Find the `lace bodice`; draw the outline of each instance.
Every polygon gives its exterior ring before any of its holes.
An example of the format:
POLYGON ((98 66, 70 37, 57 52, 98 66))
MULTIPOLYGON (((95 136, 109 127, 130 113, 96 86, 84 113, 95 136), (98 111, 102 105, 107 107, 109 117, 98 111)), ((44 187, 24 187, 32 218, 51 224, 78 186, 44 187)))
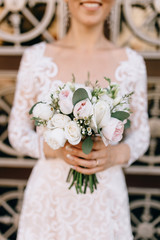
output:
MULTIPOLYGON (((25 50, 20 66, 17 78, 17 84, 13 106, 10 117, 9 128, 9 139, 14 148, 21 153, 36 158, 41 158, 43 153, 40 145, 39 136, 34 129, 34 125, 28 113, 31 106, 37 101, 43 99, 52 86, 54 80, 57 80, 56 77, 58 70, 56 63, 51 58, 44 56, 46 45, 47 44, 43 42, 25 50)), ((149 141, 149 131, 147 111, 147 105, 146 84, 147 86, 146 70, 143 58, 134 51, 126 47, 127 60, 119 63, 119 65, 115 71, 115 77, 121 88, 122 94, 134 91, 134 95, 131 103, 131 107, 133 111, 131 118, 131 128, 126 132, 126 136, 124 142, 129 145, 131 152, 131 156, 128 165, 132 163, 143 154, 147 149, 149 141)))

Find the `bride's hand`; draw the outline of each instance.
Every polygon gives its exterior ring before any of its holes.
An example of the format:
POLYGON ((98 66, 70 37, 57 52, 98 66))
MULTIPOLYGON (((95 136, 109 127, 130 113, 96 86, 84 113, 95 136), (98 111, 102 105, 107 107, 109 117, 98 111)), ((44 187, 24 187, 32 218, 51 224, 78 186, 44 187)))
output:
POLYGON ((90 154, 87 155, 83 153, 81 143, 75 146, 71 146, 71 145, 67 143, 64 150, 65 154, 65 158, 64 160, 68 163, 73 166, 74 169, 78 172, 89 175, 98 172, 103 171, 106 169, 116 165, 122 165, 128 162, 130 156, 130 152, 129 148, 127 144, 121 143, 117 145, 114 146, 110 145, 106 147, 102 141, 101 138, 97 138, 94 142, 93 148, 90 154))
MULTIPOLYGON (((71 161, 68 160, 67 155, 68 153, 66 149, 66 144, 65 146, 60 148, 56 150, 54 150, 44 141, 43 145, 43 149, 45 157, 51 159, 57 158, 61 158, 67 162, 67 163, 72 164, 71 161)), ((74 147, 68 143, 67 142, 67 146, 71 148, 74 147)))
POLYGON ((65 160, 66 156, 66 150, 65 146, 56 150, 54 150, 44 141, 43 145, 43 149, 45 157, 48 158, 52 159, 57 158, 61 158, 65 160))

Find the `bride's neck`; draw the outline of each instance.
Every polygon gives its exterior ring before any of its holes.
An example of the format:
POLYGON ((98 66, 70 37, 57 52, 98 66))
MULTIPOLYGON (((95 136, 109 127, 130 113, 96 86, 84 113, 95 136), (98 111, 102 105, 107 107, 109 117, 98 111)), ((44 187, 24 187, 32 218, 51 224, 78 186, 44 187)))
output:
POLYGON ((83 25, 72 22, 71 28, 65 38, 65 42, 68 45, 75 47, 77 49, 83 50, 88 52, 96 49, 103 48, 106 43, 106 39, 103 33, 103 26, 102 24, 97 26, 91 27, 87 27, 83 25))

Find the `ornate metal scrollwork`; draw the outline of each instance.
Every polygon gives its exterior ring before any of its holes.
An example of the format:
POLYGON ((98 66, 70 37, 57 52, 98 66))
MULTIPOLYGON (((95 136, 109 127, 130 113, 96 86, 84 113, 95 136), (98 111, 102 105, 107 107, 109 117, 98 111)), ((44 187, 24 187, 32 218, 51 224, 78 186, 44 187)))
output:
POLYGON ((131 194, 131 198, 134 197, 132 201, 131 199, 130 205, 131 213, 132 228, 134 235, 134 240, 147 239, 158 240, 160 237, 160 218, 159 214, 160 210, 160 203, 159 205, 160 197, 160 193, 158 190, 154 189, 139 189, 139 190, 135 188, 134 189, 130 188, 132 189, 129 189, 131 194))
POLYGON ((25 158, 22 154, 13 149, 9 144, 8 137, 8 124, 10 112, 12 105, 13 98, 15 87, 15 77, 16 73, 14 73, 15 75, 11 77, 6 75, 5 76, 1 76, 2 79, 4 79, 9 82, 9 86, 7 87, 2 87, 0 90, 0 130, 1 128, 0 135, 0 156, 1 154, 0 161, 0 166, 7 167, 21 167, 33 167, 35 163, 34 159, 29 159, 25 158))
MULTIPOLYGON (((0 240, 15 239, 16 239, 16 234, 18 226, 19 220, 19 215, 21 210, 23 195, 24 185, 21 183, 20 183, 16 186, 16 190, 15 187, 11 190, 1 195, 0 200, 0 240)), ((7 179, 6 182, 7 184, 7 179)))
POLYGON ((116 3, 114 14, 112 15, 112 19, 113 25, 111 29, 111 37, 114 42, 119 45, 123 46, 127 45, 141 52, 145 57, 150 58, 160 58, 160 4, 159 0, 117 0, 117 5, 116 3))
POLYGON ((1 113, 0 117, 1 127, 0 144, 0 151, 2 151, 8 155, 16 156, 17 154, 15 150, 6 144, 6 140, 8 136, 7 125, 8 127, 9 113, 10 115, 11 106, 7 100, 7 96, 13 96, 15 87, 8 87, 1 90, 0 91, 0 107, 1 113))
MULTIPOLYGON (((64 30, 63 22, 64 18, 64 14, 65 10, 63 1, 57 0, 51 0, 53 1, 47 0, 0 0, 0 39, 8 44, 9 42, 8 48, 12 51, 17 53, 18 51, 22 50, 22 44, 25 46, 27 42, 32 41, 41 35, 43 36, 43 39, 50 42, 54 40, 54 35, 53 37, 47 28, 52 21, 54 16, 55 19, 55 14, 60 18, 59 22, 60 24, 57 29, 58 30, 57 37, 61 37, 65 33, 62 33, 64 30), (8 27, 3 27, 3 23, 8 25, 8 27), (14 45, 11 48, 10 44, 14 45)), ((1 47, 1 51, 5 48, 1 47)), ((8 52, 6 49, 5 47, 6 52, 8 52)), ((5 53, 5 51, 2 52, 5 53)))
POLYGON ((160 46, 160 38, 158 35, 160 32, 160 20, 159 16, 160 10, 160 5, 158 0, 140 0, 142 1, 134 0, 125 0, 124 3, 124 11, 126 18, 128 24, 133 32, 136 36, 144 41, 149 43, 153 45, 160 46), (136 6, 140 8, 146 12, 146 16, 144 17, 143 21, 138 23, 133 17, 134 17, 132 10, 134 6, 136 6), (152 35, 149 33, 152 32, 152 35))
POLYGON ((149 114, 150 118, 149 121, 151 133, 150 145, 148 150, 146 154, 143 156, 139 158, 139 160, 134 163, 130 168, 124 170, 127 174, 131 174, 140 175, 138 174, 155 175, 160 176, 160 152, 159 148, 160 130, 160 117, 159 119, 160 111, 160 107, 159 105, 160 101, 160 97, 159 93, 160 89, 160 85, 159 78, 157 77, 153 77, 148 79, 148 96, 149 114))

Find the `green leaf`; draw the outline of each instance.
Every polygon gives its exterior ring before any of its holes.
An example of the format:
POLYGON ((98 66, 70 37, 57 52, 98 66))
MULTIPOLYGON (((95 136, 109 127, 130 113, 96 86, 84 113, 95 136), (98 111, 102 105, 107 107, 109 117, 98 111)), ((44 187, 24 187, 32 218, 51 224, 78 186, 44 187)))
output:
POLYGON ((75 105, 78 103, 78 102, 83 100, 89 98, 87 91, 83 88, 80 88, 78 89, 74 92, 72 100, 74 106, 75 105))
POLYGON ((92 141, 91 137, 87 137, 83 142, 82 146, 82 150, 85 154, 89 154, 91 152, 93 145, 93 139, 92 141))
POLYGON ((109 84, 110 86, 111 82, 111 79, 104 77, 104 78, 109 84))
POLYGON ((118 111, 113 113, 112 112, 111 117, 112 117, 117 119, 121 121, 123 121, 129 117, 130 115, 130 114, 124 111, 118 111))
POLYGON ((36 103, 31 107, 31 109, 29 111, 30 116, 33 112, 34 107, 38 104, 41 103, 45 103, 41 101, 36 103))
POLYGON ((75 83, 76 81, 75 76, 72 72, 72 83, 75 83))
POLYGON ((131 124, 131 121, 128 119, 127 118, 127 123, 124 125, 125 129, 126 129, 130 128, 131 124))

